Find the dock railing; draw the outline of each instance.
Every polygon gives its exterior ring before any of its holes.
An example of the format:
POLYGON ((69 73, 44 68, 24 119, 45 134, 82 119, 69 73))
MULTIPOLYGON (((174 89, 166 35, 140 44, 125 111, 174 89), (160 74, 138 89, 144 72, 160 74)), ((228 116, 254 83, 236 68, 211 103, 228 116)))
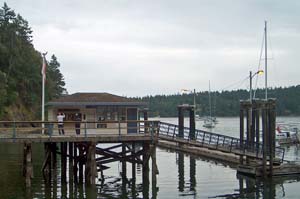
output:
POLYGON ((82 136, 89 137, 87 136, 116 135, 122 136, 125 135, 144 134, 148 134, 153 137, 158 133, 159 121, 130 120, 126 121, 98 121, 94 122, 88 121, 63 121, 64 127, 59 129, 57 121, 44 121, 46 122, 38 121, 0 121, 0 139, 12 139, 27 138, 31 136, 44 136, 48 137, 57 136, 62 136, 62 128, 64 131, 64 136, 82 136), (61 129, 61 134, 58 133, 61 129))
MULTIPOLYGON (((210 132, 202 130, 195 130, 195 137, 191 140, 190 133, 190 129, 185 126, 184 131, 183 137, 179 137, 179 130, 178 125, 163 122, 159 122, 159 139, 172 140, 188 144, 191 144, 196 146, 203 147, 220 151, 225 152, 233 153, 237 155, 242 155, 259 159, 263 159, 263 147, 262 143, 255 142, 248 144, 245 140, 241 143, 239 138, 224 135, 210 132)), ((275 147, 275 161, 282 163, 284 159, 285 149, 280 147, 275 147)), ((269 159, 270 151, 266 151, 267 158, 269 159)))

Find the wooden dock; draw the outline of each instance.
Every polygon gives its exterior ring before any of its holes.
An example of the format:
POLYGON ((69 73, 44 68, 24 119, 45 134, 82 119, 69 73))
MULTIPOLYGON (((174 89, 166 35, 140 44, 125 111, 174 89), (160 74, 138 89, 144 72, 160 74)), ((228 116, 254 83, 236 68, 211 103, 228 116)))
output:
MULTIPOLYGON (((43 143, 45 147, 45 157, 42 170, 46 179, 51 181, 51 169, 57 170, 57 154, 61 156, 61 172, 62 182, 66 181, 66 171, 69 167, 73 172, 72 179, 79 182, 84 182, 89 185, 95 185, 95 181, 98 177, 98 172, 103 179, 103 171, 108 168, 107 164, 112 162, 121 161, 123 170, 122 175, 126 176, 126 163, 132 164, 132 175, 135 176, 135 172, 136 164, 141 164, 143 169, 143 182, 149 183, 149 159, 152 158, 152 183, 156 183, 157 168, 156 163, 156 148, 158 129, 158 121, 105 121, 105 128, 98 129, 95 122, 81 122, 80 128, 75 128, 75 122, 66 122, 68 127, 64 129, 64 134, 59 134, 57 122, 23 121, 0 121, 0 142, 14 143, 17 144, 24 143, 23 173, 25 177, 26 186, 30 187, 33 176, 33 165, 34 157, 32 157, 32 143, 43 143), (98 143, 111 143, 112 146, 106 148, 98 143), (134 128, 134 133, 123 133, 128 132, 128 128, 134 128), (135 127, 129 127, 128 123, 136 123, 135 127)), ((97 124, 102 123, 98 121, 97 124)))

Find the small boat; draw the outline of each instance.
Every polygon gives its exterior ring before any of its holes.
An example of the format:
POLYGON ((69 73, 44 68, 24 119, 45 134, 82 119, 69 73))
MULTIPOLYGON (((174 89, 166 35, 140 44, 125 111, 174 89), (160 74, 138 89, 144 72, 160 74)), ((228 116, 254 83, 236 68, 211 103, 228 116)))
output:
MULTIPOLYGON (((212 114, 211 107, 211 103, 210 88, 210 80, 209 83, 209 106, 210 116, 206 117, 205 116, 203 127, 208 128, 214 128, 216 123, 214 121, 213 117, 211 116, 212 114)), ((216 117, 215 120, 216 122, 216 117)))
POLYGON ((214 128, 215 127, 215 123, 211 120, 204 120, 204 122, 203 127, 208 128, 214 128))
POLYGON ((300 138, 298 134, 298 130, 299 129, 295 128, 291 130, 290 130, 286 128, 281 126, 277 126, 275 136, 276 142, 277 140, 279 144, 290 144, 299 143, 299 138, 300 138))

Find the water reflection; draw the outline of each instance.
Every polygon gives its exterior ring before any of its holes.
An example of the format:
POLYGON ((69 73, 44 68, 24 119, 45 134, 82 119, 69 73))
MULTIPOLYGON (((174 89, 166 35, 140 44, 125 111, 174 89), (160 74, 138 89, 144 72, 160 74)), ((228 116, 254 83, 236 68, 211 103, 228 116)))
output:
POLYGON ((239 187, 234 193, 218 195, 211 198, 251 198, 255 199, 266 198, 286 198, 285 184, 295 182, 299 182, 300 180, 300 175, 286 176, 280 176, 267 179, 248 177, 250 176, 241 175, 237 174, 237 179, 239 182, 239 187))
POLYGON ((184 165, 185 167, 184 158, 184 153, 180 152, 177 152, 177 162, 176 160, 178 167, 178 189, 181 194, 179 195, 183 196, 192 195, 196 195, 196 188, 195 190, 196 184, 196 161, 194 157, 192 156, 190 156, 189 169, 189 183, 186 184, 185 181, 185 172, 184 165))

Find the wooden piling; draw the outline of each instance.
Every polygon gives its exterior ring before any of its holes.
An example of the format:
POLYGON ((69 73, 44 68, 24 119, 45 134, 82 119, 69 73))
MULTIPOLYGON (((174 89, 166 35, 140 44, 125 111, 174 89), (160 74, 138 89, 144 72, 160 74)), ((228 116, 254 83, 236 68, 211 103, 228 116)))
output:
POLYGON ((24 151, 23 149, 24 155, 24 161, 23 170, 25 175, 25 179, 26 187, 31 187, 31 180, 33 177, 33 173, 32 156, 32 144, 28 142, 25 142, 24 145, 24 151))
POLYGON ((178 136, 180 137, 184 137, 184 117, 183 108, 180 106, 178 106, 178 136))
POLYGON ((61 142, 61 179, 62 183, 65 183, 66 181, 66 172, 67 166, 66 168, 67 156, 67 143, 63 142, 61 142))
POLYGON ((196 181, 196 161, 194 157, 190 156, 190 189, 191 191, 195 191, 196 181))
POLYGON ((189 113, 190 121, 190 129, 189 136, 191 140, 195 140, 195 113, 194 106, 192 109, 191 107, 189 113))
POLYGON ((45 153, 44 153, 45 155, 43 163, 42 168, 43 175, 46 181, 51 181, 51 171, 52 149, 52 143, 44 143, 44 147, 45 153))
POLYGON ((143 198, 149 198, 149 166, 150 148, 150 144, 148 142, 144 142, 146 143, 143 143, 143 157, 142 178, 143 186, 145 189, 143 191, 143 198))
POLYGON ((126 183, 127 173, 127 169, 126 160, 124 158, 126 155, 126 144, 124 143, 122 143, 122 158, 123 156, 122 165, 122 179, 123 183, 126 183))
POLYGON ((267 141, 266 143, 267 138, 267 134, 266 130, 267 132, 266 123, 266 110, 265 105, 262 110, 262 131, 263 129, 262 136, 263 158, 263 165, 262 163, 263 169, 262 167, 263 171, 263 176, 266 177, 267 175, 266 167, 267 161, 267 141))
POLYGON ((95 185, 95 180, 97 176, 97 169, 95 157, 96 149, 96 143, 94 142, 89 142, 87 148, 86 156, 87 156, 85 171, 85 181, 87 185, 95 185))
MULTIPOLYGON (((135 196, 136 184, 136 164, 133 160, 132 165, 132 191, 134 196, 135 196)), ((135 150, 136 150, 135 146, 135 142, 133 142, 132 145, 132 150, 131 155, 134 156, 135 154, 135 150)))
POLYGON ((55 170, 56 172, 57 166, 57 159, 56 146, 57 148, 56 143, 51 143, 51 154, 52 166, 53 170, 55 170))
POLYGON ((159 172, 157 167, 156 160, 156 146, 157 145, 153 144, 151 146, 151 151, 152 167, 152 196, 153 194, 152 198, 156 198, 157 188, 157 176, 159 172))
MULTIPOLYGON (((244 108, 241 104, 240 111, 240 147, 243 147, 244 145, 244 108)), ((243 162, 243 155, 240 155, 240 163, 242 166, 243 162)))
POLYGON ((73 142, 69 142, 69 165, 73 165, 73 156, 74 152, 73 147, 74 146, 73 142))
POLYGON ((256 146, 257 154, 259 150, 260 136, 260 108, 259 110, 257 106, 256 109, 257 109, 255 113, 256 114, 255 119, 255 126, 256 142, 256 146))
POLYGON ((74 180, 74 182, 78 182, 78 157, 77 153, 78 155, 77 151, 78 149, 76 141, 75 143, 74 141, 73 156, 74 159, 73 164, 74 180))
POLYGON ((182 191, 183 193, 185 184, 184 175, 184 154, 181 152, 179 152, 178 155, 178 178, 179 178, 178 180, 179 184, 178 188, 181 193, 182 191))
POLYGON ((83 180, 83 172, 84 156, 84 149, 82 145, 82 143, 80 143, 79 148, 79 155, 78 159, 79 165, 79 180, 82 184, 83 180))

